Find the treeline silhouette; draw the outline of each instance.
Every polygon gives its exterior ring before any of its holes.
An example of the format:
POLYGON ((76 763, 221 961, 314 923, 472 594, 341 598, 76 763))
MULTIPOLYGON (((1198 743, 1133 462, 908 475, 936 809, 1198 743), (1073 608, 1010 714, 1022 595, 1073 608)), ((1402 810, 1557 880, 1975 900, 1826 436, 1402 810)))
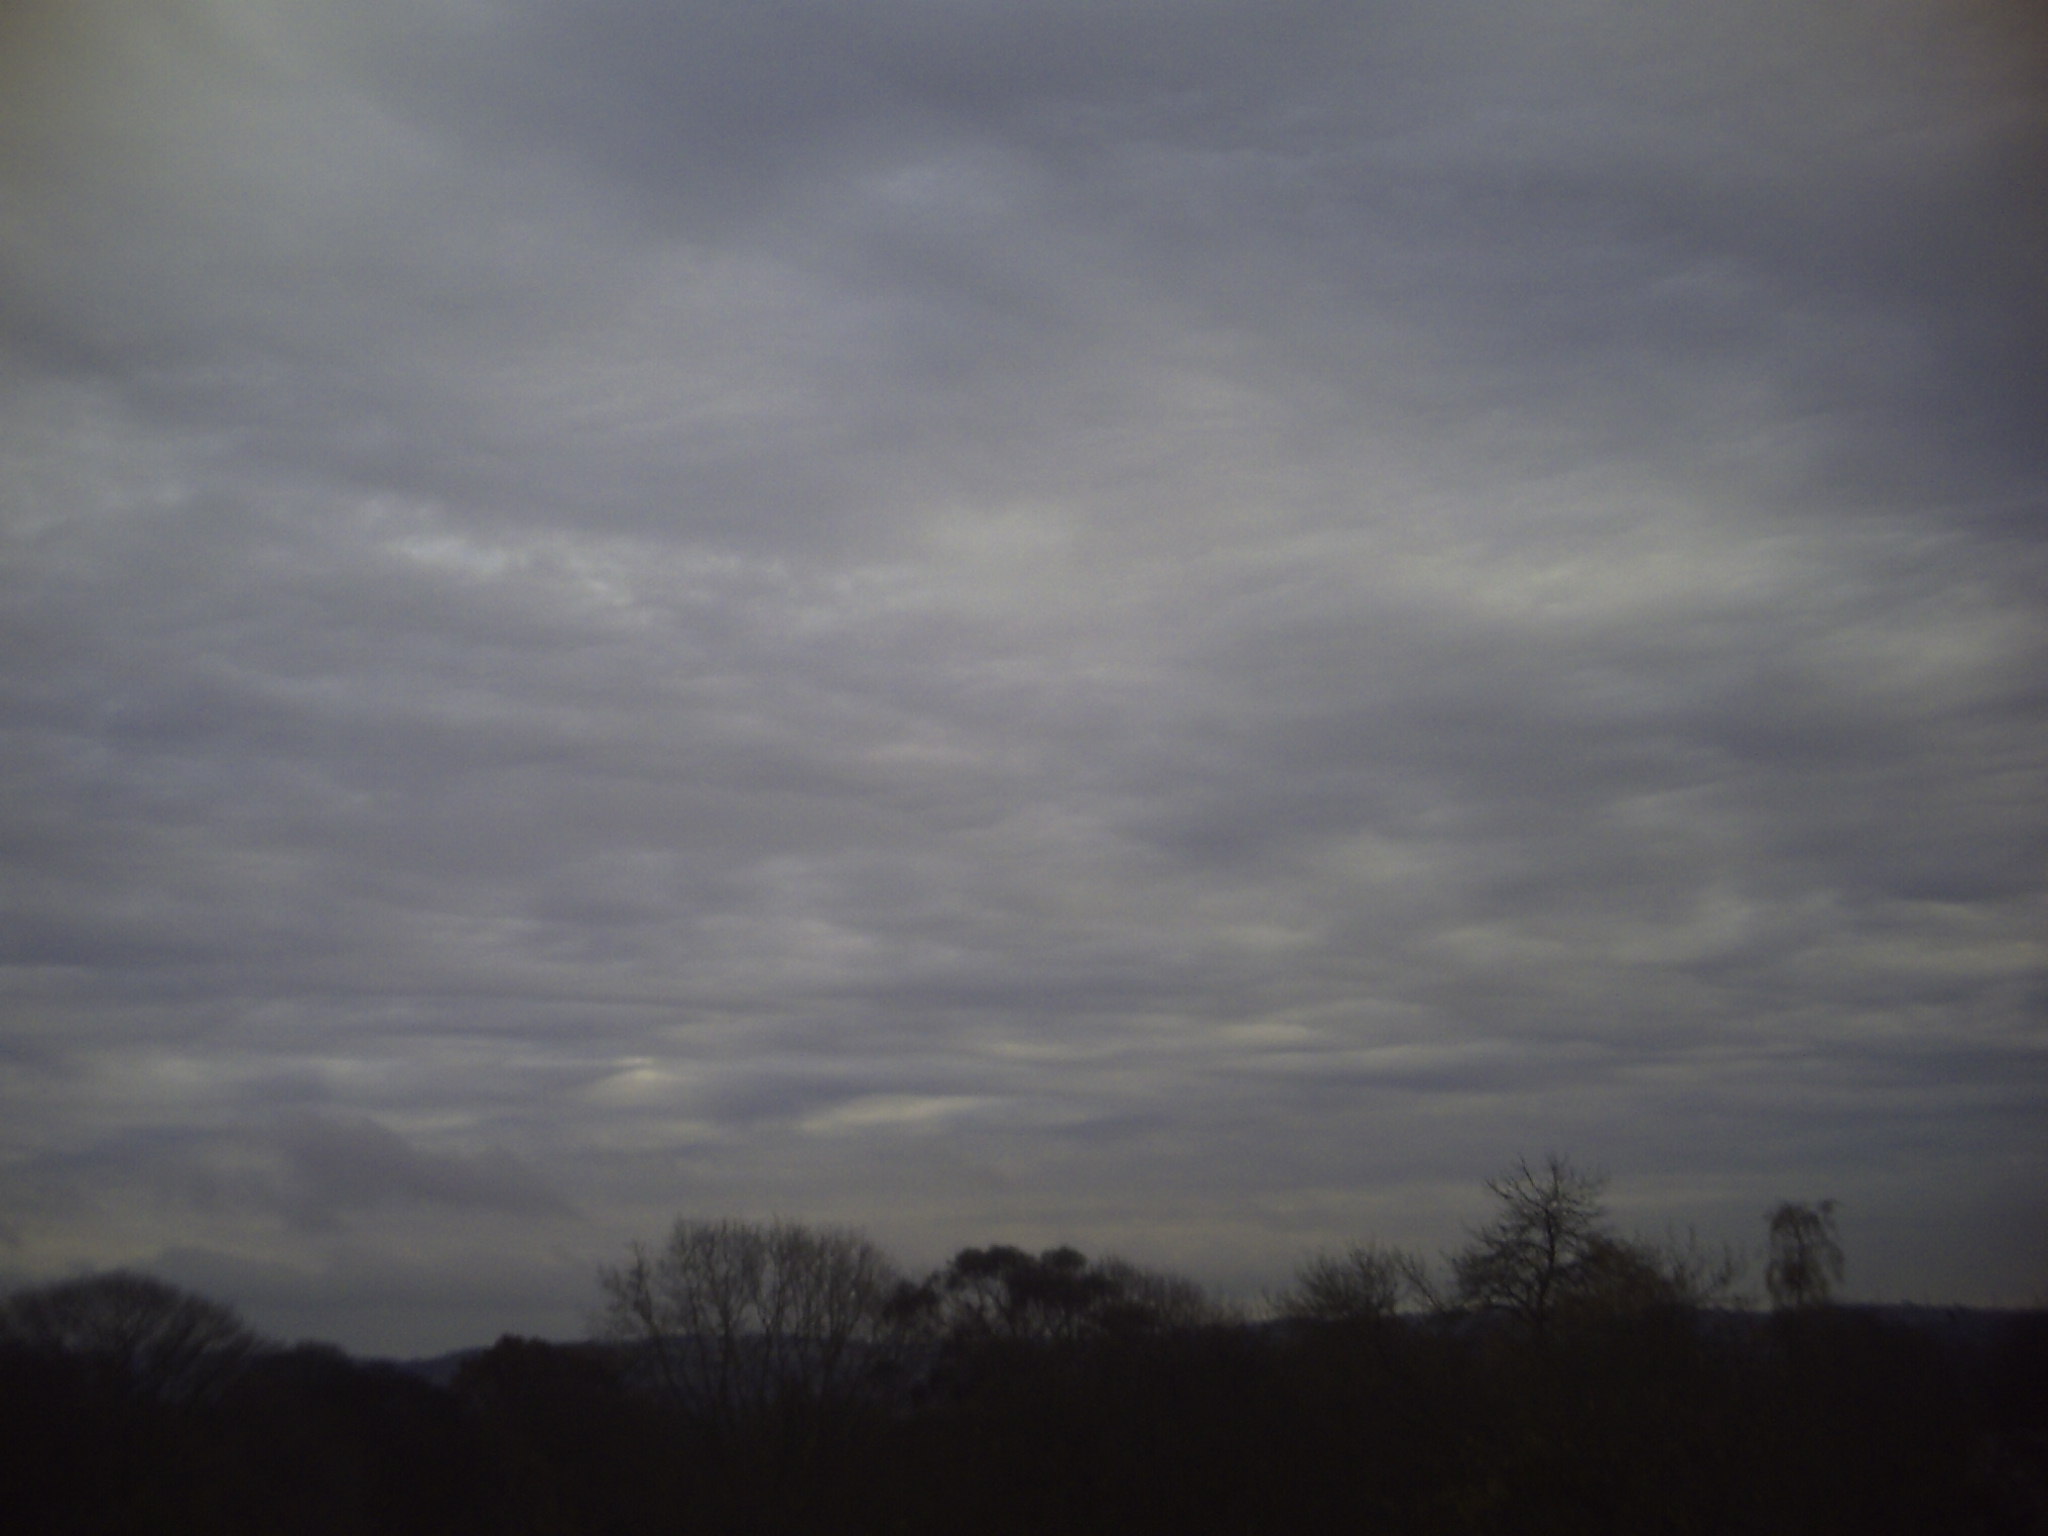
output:
POLYGON ((1618 1236, 1606 1225, 1598 1184, 1555 1157, 1490 1181, 1495 1216, 1441 1265, 1371 1244, 1309 1258, 1257 1319, 1216 1303, 1191 1281, 1069 1249, 968 1248, 930 1275, 905 1276, 859 1232, 784 1222, 688 1221, 599 1275, 603 1336, 574 1345, 505 1337, 436 1371, 353 1359, 329 1345, 267 1345, 222 1304, 120 1271, 17 1292, 0 1303, 0 1517, 20 1532, 421 1533, 874 1533, 1401 1533, 1405 1535, 2048 1533, 2048 1313, 1842 1307, 1828 1299, 1843 1267, 1831 1206, 1788 1204, 1770 1213, 1769 1313, 1737 1305, 1729 1256, 1618 1236))

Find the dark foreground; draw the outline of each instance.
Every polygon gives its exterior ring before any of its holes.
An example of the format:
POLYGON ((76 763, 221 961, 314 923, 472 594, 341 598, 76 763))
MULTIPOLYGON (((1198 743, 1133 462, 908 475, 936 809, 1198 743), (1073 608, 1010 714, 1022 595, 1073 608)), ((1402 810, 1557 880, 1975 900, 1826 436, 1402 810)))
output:
POLYGON ((48 1353, 0 1352, 0 1502, 21 1532, 477 1533, 1119 1533, 1662 1533, 2048 1533, 2048 1314, 1834 1309, 1776 1316, 1682 1312, 1611 1319, 1540 1337, 1478 1319, 1215 1326, 937 1349, 852 1400, 796 1400, 734 1416, 686 1411, 637 1380, 635 1356, 615 1348, 503 1340, 436 1378, 312 1346, 258 1355, 205 1392, 167 1399, 48 1353))

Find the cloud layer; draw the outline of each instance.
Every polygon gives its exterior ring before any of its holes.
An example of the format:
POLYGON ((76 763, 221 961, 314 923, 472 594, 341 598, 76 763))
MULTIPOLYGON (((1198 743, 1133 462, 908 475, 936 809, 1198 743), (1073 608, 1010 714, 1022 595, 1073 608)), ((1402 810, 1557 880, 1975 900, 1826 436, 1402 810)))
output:
POLYGON ((152 1259, 366 1348, 439 1346, 578 1324, 592 1266, 680 1209, 854 1219, 915 1262, 970 1241, 1074 1238, 1245 1286, 1276 1282, 1303 1249, 1372 1232, 1429 1247, 1455 1240, 1478 1178, 1552 1145, 1612 1170, 1623 1216, 1751 1238, 1770 1198, 1840 1195, 1854 1283, 1871 1295, 2038 1301, 2048 1268, 2043 1121, 2044 492, 2045 33, 2021 5, 1807 0, 1791 6, 876 3, 251 5, 75 0, 13 9, 0 36, 0 538, 0 772, 0 1229, 18 1274, 152 1259))

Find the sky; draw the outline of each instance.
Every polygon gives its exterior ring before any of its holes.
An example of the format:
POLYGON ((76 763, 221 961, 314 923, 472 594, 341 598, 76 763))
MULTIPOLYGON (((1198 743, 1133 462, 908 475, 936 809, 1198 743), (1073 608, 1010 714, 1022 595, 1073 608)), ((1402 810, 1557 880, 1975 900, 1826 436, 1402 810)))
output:
POLYGON ((1604 1175, 1617 1226, 1758 1248, 1773 1201, 1835 1197, 1854 1298, 2048 1303, 2048 17, 2021 0, 435 0, 8 0, 0 31, 0 1282, 129 1264, 230 1301, 263 1330, 396 1354, 584 1331, 602 1265, 686 1215, 856 1224, 912 1269, 971 1244, 1072 1242, 1256 1297, 1311 1252, 1369 1238, 1441 1254, 1486 1215, 1483 1179, 1554 1150, 1604 1175))

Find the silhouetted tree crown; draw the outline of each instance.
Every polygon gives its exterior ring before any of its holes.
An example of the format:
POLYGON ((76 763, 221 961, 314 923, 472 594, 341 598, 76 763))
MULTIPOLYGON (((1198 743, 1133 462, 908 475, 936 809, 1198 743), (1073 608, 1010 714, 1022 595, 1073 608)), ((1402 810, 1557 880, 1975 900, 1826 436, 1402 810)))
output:
POLYGON ((1069 1245, 1034 1254, 1007 1244, 964 1249, 919 1285, 900 1290, 893 1303, 898 1313, 956 1343, 1071 1343, 1090 1338, 1202 1326, 1226 1315, 1194 1282, 1111 1257, 1092 1261, 1069 1245))
POLYGON ((106 1384, 164 1403, 189 1403, 214 1397, 264 1345, 229 1306, 182 1290, 155 1277, 127 1271, 113 1271, 17 1291, 0 1302, 0 1346, 67 1357, 96 1371, 106 1384))
POLYGON ((1539 1332, 1547 1328, 1563 1300, 1592 1285, 1601 1269, 1614 1267, 1613 1257, 1603 1251, 1608 1241, 1602 1229, 1604 1179, 1579 1172, 1566 1160, 1552 1153, 1539 1170, 1520 1160, 1510 1172, 1485 1182, 1500 1207, 1492 1220, 1474 1232, 1471 1243, 1452 1260, 1457 1294, 1466 1305, 1507 1310, 1539 1332))
POLYGON ((1275 1307, 1282 1316, 1313 1322, 1361 1322, 1390 1320, 1411 1304, 1438 1306, 1439 1300, 1425 1260, 1404 1251, 1371 1243, 1353 1245, 1340 1253, 1313 1254, 1298 1267, 1291 1287, 1276 1300, 1275 1307))
MULTIPOLYGON (((19 1292, 0 1302, 0 1510, 9 1533, 209 1532, 209 1536, 647 1536, 680 1530, 782 1536, 990 1536, 1400 1532, 1404 1536, 1564 1536, 1756 1532, 1827 1536, 2037 1536, 2048 1528, 2048 1332, 2043 1315, 1815 1306, 1769 1318, 1687 1309, 1725 1278, 1725 1257, 1615 1236, 1601 1211, 1599 1182, 1556 1157, 1491 1182, 1492 1216, 1449 1261, 1456 1288, 1401 1251, 1365 1244, 1305 1262, 1282 1306, 1295 1325, 1234 1327, 1191 1281, 1072 1249, 970 1248, 911 1284, 858 1232, 780 1222, 679 1222, 664 1247, 602 1274, 615 1341, 560 1345, 507 1337, 448 1369, 353 1360, 331 1345, 256 1349, 230 1310, 141 1275, 102 1276, 19 1292), (210 1372, 241 1361, 217 1391, 210 1372)), ((1829 1279, 1830 1207, 1793 1207, 1784 1242, 1807 1245, 1829 1279)))
POLYGON ((635 1244, 625 1265, 600 1269, 601 1331, 612 1340, 634 1343, 647 1351, 664 1390, 677 1403, 725 1425, 789 1402, 827 1403, 854 1395, 880 1362, 880 1346, 900 1330, 888 1304, 901 1282, 895 1267, 877 1246, 856 1230, 791 1223, 679 1219, 659 1251, 635 1244))
POLYGON ((1620 1316, 1726 1299, 1740 1274, 1741 1263, 1732 1253, 1710 1254, 1692 1243, 1662 1246, 1616 1235, 1605 1222, 1604 1177, 1582 1173, 1567 1159, 1552 1153, 1538 1169, 1524 1160, 1484 1185, 1497 1202, 1497 1212, 1451 1260, 1456 1298, 1467 1306, 1505 1311, 1538 1335, 1548 1334, 1561 1318, 1620 1316))
POLYGON ((1774 1305, 1780 1309, 1803 1309, 1827 1304, 1845 1271, 1844 1253, 1838 1241, 1835 1217, 1836 1201, 1827 1198, 1812 1205, 1788 1201, 1777 1204, 1767 1216, 1768 1256, 1765 1282, 1774 1305))

